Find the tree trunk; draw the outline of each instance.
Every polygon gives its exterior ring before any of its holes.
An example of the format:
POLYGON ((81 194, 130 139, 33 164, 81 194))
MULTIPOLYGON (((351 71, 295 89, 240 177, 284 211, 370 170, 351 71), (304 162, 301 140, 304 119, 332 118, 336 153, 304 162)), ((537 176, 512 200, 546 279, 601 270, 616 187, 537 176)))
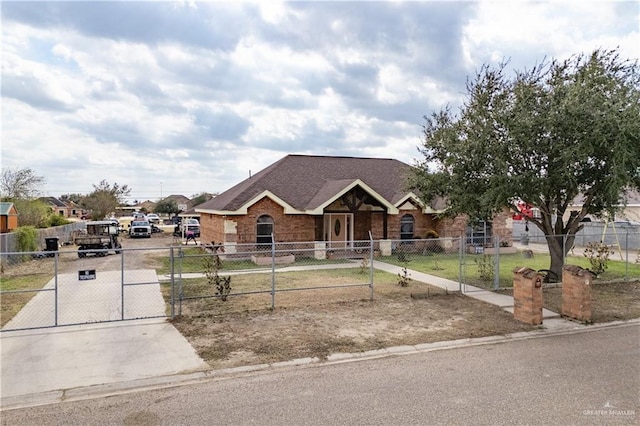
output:
POLYGON ((549 249, 549 252, 551 261, 550 266, 550 270, 557 275, 558 279, 561 280, 562 274, 562 269, 564 265, 564 260, 565 254, 568 252, 568 248, 566 246, 564 236, 560 235, 554 236, 555 235, 550 235, 546 237, 549 249))

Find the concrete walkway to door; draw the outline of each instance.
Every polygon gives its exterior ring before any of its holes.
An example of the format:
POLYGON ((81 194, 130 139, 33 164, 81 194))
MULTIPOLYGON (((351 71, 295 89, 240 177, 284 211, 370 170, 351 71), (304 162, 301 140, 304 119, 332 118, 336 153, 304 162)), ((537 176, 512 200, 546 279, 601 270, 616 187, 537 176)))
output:
MULTIPOLYGON (((31 400, 32 406, 35 399, 52 400, 52 393, 63 396, 65 391, 76 387, 123 382, 203 370, 209 368, 183 336, 164 318, 147 319, 16 331, 5 331, 0 335, 1 357, 1 407, 16 405, 17 401, 31 400)), ((117 298, 106 297, 111 287, 120 287, 119 278, 114 285, 111 275, 103 272, 90 285, 95 291, 95 303, 90 310, 85 304, 91 305, 86 298, 76 307, 75 312, 84 312, 88 315, 103 317, 102 313, 112 312, 119 303, 117 298)), ((138 278, 142 275, 153 284, 145 285, 145 290, 137 289, 134 296, 129 296, 129 302, 141 307, 151 316, 154 312, 147 312, 150 306, 161 310, 154 315, 164 315, 164 305, 156 303, 161 296, 157 276, 138 271, 138 278)), ((43 306, 34 298, 23 309, 22 324, 28 324, 28 315, 41 315, 43 306)), ((59 291, 59 301, 61 305, 65 302, 64 290, 59 291)), ((79 318, 75 314, 72 320, 77 322, 79 318)))
MULTIPOLYGON (((464 295, 473 298, 495 305, 509 312, 513 313, 514 300, 512 296, 502 294, 465 284, 461 284, 458 282, 412 270, 408 270, 409 277, 414 280, 428 284, 451 292, 460 291, 462 286, 464 295)), ((379 261, 374 261, 373 267, 393 274, 400 274, 404 272, 402 267, 379 261)), ((559 314, 543 308, 543 319, 561 318, 559 314)), ((571 324, 567 320, 567 324, 571 324)))

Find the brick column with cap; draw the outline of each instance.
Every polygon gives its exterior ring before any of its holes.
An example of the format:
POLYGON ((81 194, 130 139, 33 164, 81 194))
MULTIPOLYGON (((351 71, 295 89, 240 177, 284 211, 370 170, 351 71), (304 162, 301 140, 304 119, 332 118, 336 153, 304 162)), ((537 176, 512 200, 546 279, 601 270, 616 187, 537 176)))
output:
POLYGON ((538 325, 543 323, 543 306, 542 283, 543 276, 532 269, 525 267, 518 267, 513 270, 514 300, 514 318, 522 322, 533 325, 538 325))
POLYGON ((584 322, 590 322, 592 317, 591 306, 591 285, 593 277, 591 272, 579 266, 573 265, 564 265, 562 275, 562 315, 574 319, 584 322))

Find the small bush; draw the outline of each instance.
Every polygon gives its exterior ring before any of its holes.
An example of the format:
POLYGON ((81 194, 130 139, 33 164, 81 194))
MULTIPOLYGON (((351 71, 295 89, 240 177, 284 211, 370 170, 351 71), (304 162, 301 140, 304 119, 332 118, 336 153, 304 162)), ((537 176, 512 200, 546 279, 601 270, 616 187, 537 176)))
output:
POLYGON ((16 236, 17 247, 17 251, 24 252, 30 252, 38 250, 38 246, 37 242, 38 234, 34 226, 24 226, 22 227, 18 227, 15 232, 16 236))
POLYGON ((473 260, 478 265, 478 273, 481 280, 486 281, 492 281, 494 278, 494 269, 493 256, 486 254, 484 254, 480 257, 473 260))
POLYGON ((51 227, 60 226, 65 225, 70 223, 67 219, 62 216, 53 214, 49 218, 48 225, 51 227))
POLYGON ((584 255, 589 261, 591 266, 590 270, 597 276, 598 276, 605 272, 608 266, 609 257, 614 253, 609 246, 601 242, 589 242, 584 251, 584 255))
POLYGON ((227 301, 228 296, 231 292, 231 276, 223 277, 219 276, 219 270, 222 269, 222 261, 218 253, 218 249, 215 245, 213 248, 213 254, 210 256, 206 256, 203 261, 203 265, 208 283, 216 288, 216 295, 219 296, 221 301, 227 301))
POLYGON ((439 238, 439 235, 437 231, 433 230, 428 230, 426 233, 425 239, 435 239, 439 238))
POLYGON ((407 287, 409 284, 410 280, 408 271, 406 265, 402 268, 402 272, 398 274, 398 280, 397 284, 402 287, 407 287))

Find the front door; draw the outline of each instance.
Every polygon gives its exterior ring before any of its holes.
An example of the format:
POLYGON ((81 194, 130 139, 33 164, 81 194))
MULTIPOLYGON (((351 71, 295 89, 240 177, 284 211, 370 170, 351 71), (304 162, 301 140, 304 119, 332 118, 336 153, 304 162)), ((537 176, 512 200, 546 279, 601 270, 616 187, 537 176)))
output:
POLYGON ((324 215, 324 234, 325 240, 330 248, 344 248, 350 246, 352 240, 353 242, 353 215, 349 213, 330 213, 324 215))

